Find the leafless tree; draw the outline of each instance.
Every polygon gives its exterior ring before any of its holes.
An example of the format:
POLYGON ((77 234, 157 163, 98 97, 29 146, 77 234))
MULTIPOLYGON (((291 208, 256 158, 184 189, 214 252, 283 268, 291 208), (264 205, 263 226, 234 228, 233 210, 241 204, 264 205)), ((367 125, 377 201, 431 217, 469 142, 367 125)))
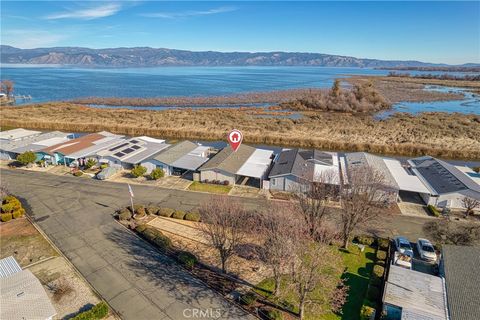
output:
POLYGON ((262 255, 265 262, 272 270, 275 285, 273 294, 277 297, 280 292, 281 276, 286 273, 286 269, 294 256, 294 251, 295 243, 299 242, 305 233, 306 227, 304 221, 298 214, 298 207, 292 204, 280 204, 275 202, 271 202, 261 215, 261 228, 260 233, 264 238, 263 253, 262 255))
POLYGON ((424 230, 432 240, 438 243, 444 244, 465 245, 472 245, 480 240, 480 224, 471 224, 460 223, 452 221, 445 219, 440 220, 427 222, 423 227, 424 230))
POLYGON ((6 93, 7 96, 9 96, 11 95, 13 91, 14 85, 13 81, 8 80, 4 80, 0 82, 0 88, 2 92, 6 93))
POLYGON ((318 316, 329 311, 339 312, 346 300, 347 294, 347 288, 339 277, 343 271, 343 264, 342 259, 338 252, 335 248, 322 243, 310 241, 300 241, 295 244, 295 259, 292 260, 290 272, 290 277, 291 281, 290 285, 292 290, 287 294, 291 295, 293 293, 298 301, 299 314, 300 319, 304 319, 306 311, 313 313, 318 316), (325 306, 329 306, 328 310, 325 306))
POLYGON ((225 196, 213 197, 207 202, 202 205, 199 210, 202 217, 202 223, 200 225, 200 230, 212 247, 217 251, 221 261, 222 272, 226 273, 229 260, 234 253, 237 247, 242 243, 246 236, 246 228, 248 228, 250 217, 241 204, 225 196))
POLYGON ((465 207, 465 217, 469 217, 468 216, 473 214, 475 209, 480 207, 480 201, 477 200, 472 198, 468 197, 465 196, 462 200, 462 205, 464 209, 465 207))
POLYGON ((315 177, 315 182, 310 182, 305 190, 298 190, 295 194, 295 198, 298 202, 300 211, 306 222, 310 236, 314 239, 318 237, 324 223, 330 212, 331 208, 329 202, 338 197, 338 189, 334 182, 338 179, 334 171, 326 171, 315 177))
POLYGON ((340 218, 343 248, 347 249, 353 232, 357 227, 367 224, 376 218, 380 211, 380 207, 390 202, 391 192, 384 182, 384 177, 382 173, 368 166, 363 166, 349 171, 348 184, 341 188, 341 205, 340 218))

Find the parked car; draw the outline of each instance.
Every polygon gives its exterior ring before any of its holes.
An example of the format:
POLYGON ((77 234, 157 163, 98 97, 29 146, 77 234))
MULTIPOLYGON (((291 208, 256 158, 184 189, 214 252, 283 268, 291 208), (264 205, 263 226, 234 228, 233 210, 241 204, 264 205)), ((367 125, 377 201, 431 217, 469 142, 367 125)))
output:
POLYGON ((437 260, 437 256, 434 248, 430 241, 426 239, 420 238, 417 242, 417 248, 421 259, 426 260, 432 262, 436 262, 437 260))
POLYGON ((105 168, 100 172, 96 175, 96 178, 100 180, 105 180, 109 178, 115 174, 119 169, 115 167, 111 166, 113 167, 109 167, 105 168))
POLYGON ((410 244, 409 240, 404 237, 400 237, 400 236, 394 238, 394 242, 396 249, 399 253, 413 257, 413 250, 410 244))

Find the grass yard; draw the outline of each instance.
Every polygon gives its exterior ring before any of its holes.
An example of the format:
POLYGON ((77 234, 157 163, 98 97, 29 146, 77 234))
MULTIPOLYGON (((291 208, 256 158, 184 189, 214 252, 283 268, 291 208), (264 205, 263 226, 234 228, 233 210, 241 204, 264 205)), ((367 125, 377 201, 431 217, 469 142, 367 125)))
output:
POLYGON ((212 184, 203 183, 196 181, 195 181, 189 186, 188 190, 206 192, 220 194, 228 194, 232 188, 232 186, 228 186, 212 184))
MULTIPOLYGON (((306 313, 306 319, 312 319, 335 320, 339 319, 348 320, 354 320, 359 319, 360 312, 367 289, 369 281, 373 268, 375 253, 375 248, 365 246, 365 251, 361 252, 358 247, 351 245, 348 253, 339 249, 343 259, 345 271, 340 277, 344 278, 349 289, 348 294, 347 301, 343 307, 342 314, 336 314, 332 312, 326 314, 321 317, 306 313)), ((272 278, 268 278, 257 284, 257 288, 256 292, 275 301, 270 295, 274 287, 274 282, 272 278)), ((283 301, 276 300, 275 302, 294 312, 298 312, 296 301, 293 295, 287 295, 283 301)))
POLYGON ((0 223, 0 232, 1 236, 0 247, 0 258, 4 258, 12 255, 22 267, 26 266, 52 256, 57 256, 57 253, 37 230, 33 226, 26 218, 21 218, 19 219, 15 219, 5 223, 0 223))

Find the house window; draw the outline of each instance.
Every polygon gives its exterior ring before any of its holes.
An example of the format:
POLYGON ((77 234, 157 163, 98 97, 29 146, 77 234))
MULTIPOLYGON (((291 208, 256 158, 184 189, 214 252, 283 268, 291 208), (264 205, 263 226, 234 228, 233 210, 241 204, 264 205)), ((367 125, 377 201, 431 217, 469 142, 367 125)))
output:
POLYGON ((272 179, 272 186, 275 186, 276 184, 276 179, 272 179))

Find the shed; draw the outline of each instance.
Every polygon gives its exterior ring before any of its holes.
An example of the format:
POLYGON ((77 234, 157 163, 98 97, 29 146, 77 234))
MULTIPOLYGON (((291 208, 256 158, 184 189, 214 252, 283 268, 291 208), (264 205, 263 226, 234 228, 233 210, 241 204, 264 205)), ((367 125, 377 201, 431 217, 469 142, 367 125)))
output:
POLYGON ((388 278, 385 284, 383 300, 383 311, 387 314, 387 318, 393 320, 412 320, 417 319, 440 320, 448 320, 448 314, 445 296, 445 288, 442 278, 417 271, 411 270, 390 264, 388 278))

